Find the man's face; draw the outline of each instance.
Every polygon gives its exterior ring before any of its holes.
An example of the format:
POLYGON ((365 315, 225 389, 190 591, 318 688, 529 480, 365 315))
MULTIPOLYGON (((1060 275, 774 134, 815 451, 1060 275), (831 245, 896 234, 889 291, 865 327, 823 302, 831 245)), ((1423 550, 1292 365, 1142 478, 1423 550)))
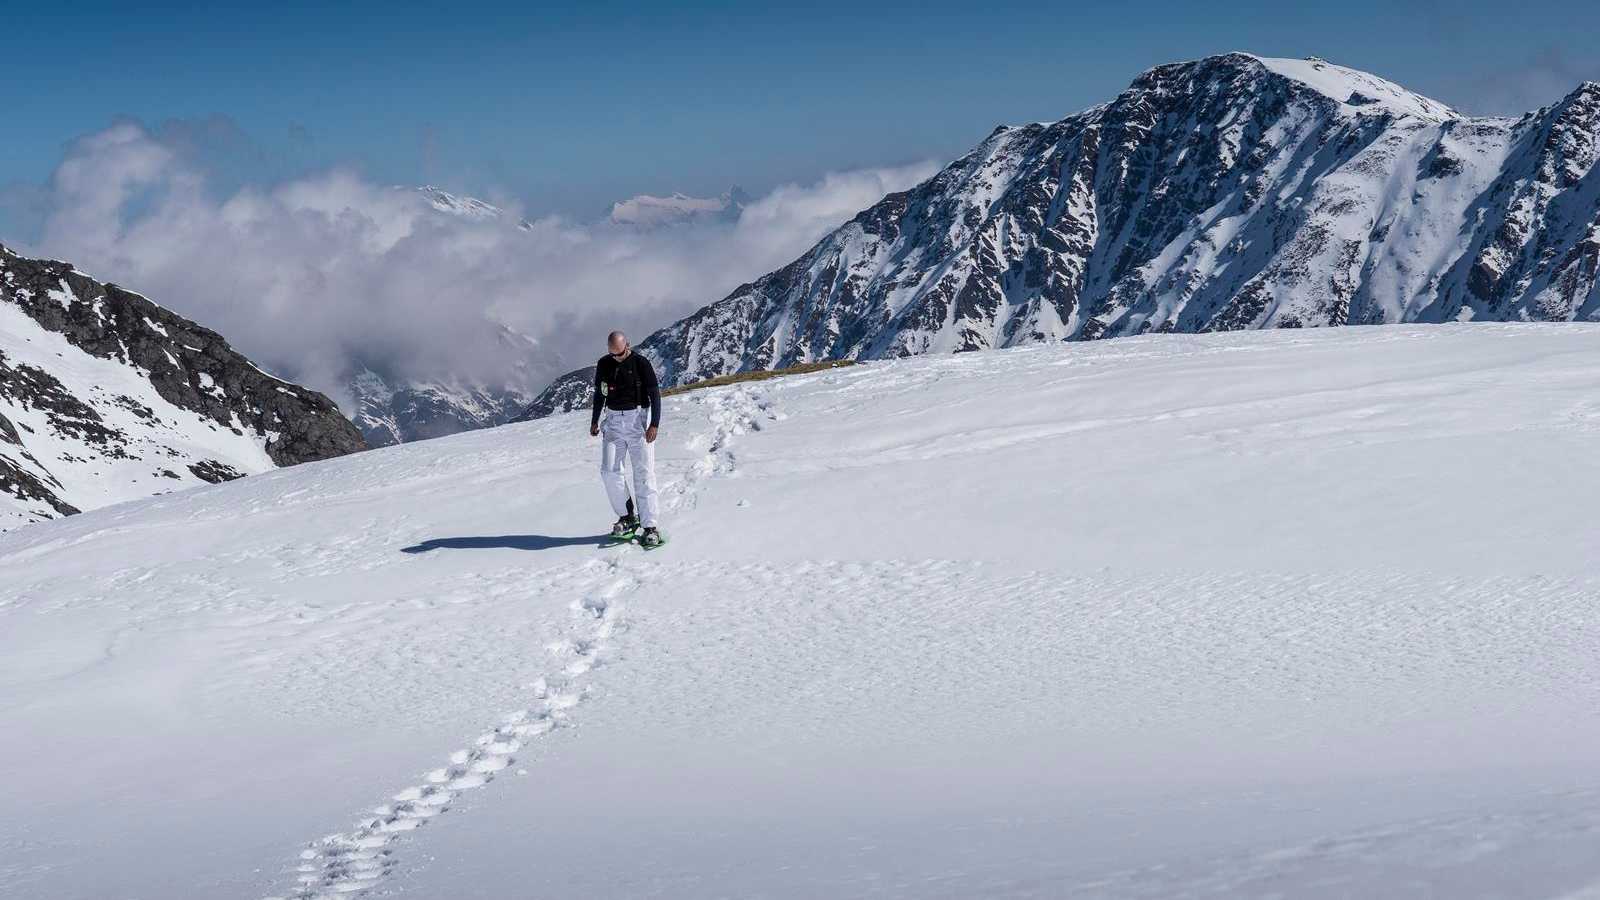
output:
POLYGON ((626 337, 620 336, 619 337, 608 340, 608 352, 614 357, 622 357, 628 351, 628 343, 626 337))

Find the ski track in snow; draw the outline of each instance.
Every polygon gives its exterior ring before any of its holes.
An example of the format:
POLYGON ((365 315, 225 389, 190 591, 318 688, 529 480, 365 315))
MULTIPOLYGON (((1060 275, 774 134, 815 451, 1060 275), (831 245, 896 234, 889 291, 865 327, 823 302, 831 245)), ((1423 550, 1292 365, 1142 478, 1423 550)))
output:
MULTIPOLYGON (((605 658, 612 639, 623 629, 623 600, 642 583, 622 563, 630 547, 609 549, 607 560, 586 562, 582 569, 596 568, 581 596, 570 605, 574 620, 566 635, 545 648, 564 663, 556 675, 538 679, 533 686, 534 704, 508 713, 464 747, 449 753, 446 764, 425 772, 418 781, 399 790, 346 831, 330 834, 305 846, 291 874, 296 887, 288 893, 269 896, 264 900, 307 900, 359 896, 378 886, 399 864, 395 845, 400 838, 450 810, 463 794, 483 788, 516 763, 517 755, 533 742, 570 723, 571 712, 588 693, 587 677, 605 658)), ((663 504, 670 510, 694 509, 697 487, 708 478, 732 476, 737 460, 730 446, 738 435, 761 430, 762 422, 782 419, 762 393, 741 386, 725 391, 708 391, 690 399, 706 411, 713 427, 689 439, 688 448, 704 453, 681 477, 663 489, 663 504)))

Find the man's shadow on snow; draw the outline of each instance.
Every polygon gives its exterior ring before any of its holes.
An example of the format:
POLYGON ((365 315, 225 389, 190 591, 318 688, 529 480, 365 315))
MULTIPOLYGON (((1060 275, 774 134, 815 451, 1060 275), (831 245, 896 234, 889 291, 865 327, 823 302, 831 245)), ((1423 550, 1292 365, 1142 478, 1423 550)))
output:
POLYGON ((609 541, 609 535, 558 537, 542 535, 501 535, 497 536, 479 536, 430 539, 414 545, 402 548, 401 553, 418 554, 441 549, 508 549, 534 551, 570 546, 596 546, 609 541))

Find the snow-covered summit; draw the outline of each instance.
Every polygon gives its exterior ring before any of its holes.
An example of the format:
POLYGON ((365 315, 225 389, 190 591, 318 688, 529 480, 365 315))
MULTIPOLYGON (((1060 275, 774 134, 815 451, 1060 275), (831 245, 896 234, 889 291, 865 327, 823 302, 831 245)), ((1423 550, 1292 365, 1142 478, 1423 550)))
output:
MULTIPOLYGON (((825 359, 869 359, 1142 334, 1468 320, 1600 320, 1600 94, 1582 86, 1561 102, 1518 119, 1469 117, 1375 76, 1318 60, 1287 60, 1233 53, 1150 68, 1110 101, 1054 122, 997 128, 973 150, 912 190, 890 194, 828 235, 802 256, 639 342, 670 383, 825 359)), ((586 403, 588 372, 579 370, 553 383, 529 409, 539 414, 586 403)))
POLYGON ((717 198, 698 198, 676 192, 666 197, 639 195, 613 204, 608 220, 613 224, 650 228, 679 224, 695 220, 735 220, 749 202, 749 197, 740 187, 734 186, 717 198))
POLYGON ((1259 57, 1248 54, 1242 54, 1256 60, 1269 71, 1306 85, 1341 104, 1359 109, 1381 109, 1401 115, 1407 115, 1431 121, 1442 121, 1459 115, 1448 105, 1408 90, 1390 81, 1368 73, 1334 64, 1317 57, 1302 59, 1259 57))
POLYGON ((437 187, 427 185, 416 188, 431 204, 437 210, 466 218, 479 219, 497 219, 505 215, 502 209, 477 198, 471 197, 458 197, 437 187))
MULTIPOLYGON (((455 195, 435 186, 426 185, 415 188, 429 203, 436 211, 468 220, 488 222, 506 220, 508 215, 502 208, 474 197, 455 195)), ((523 230, 530 230, 533 226, 524 219, 519 219, 515 225, 523 230)))

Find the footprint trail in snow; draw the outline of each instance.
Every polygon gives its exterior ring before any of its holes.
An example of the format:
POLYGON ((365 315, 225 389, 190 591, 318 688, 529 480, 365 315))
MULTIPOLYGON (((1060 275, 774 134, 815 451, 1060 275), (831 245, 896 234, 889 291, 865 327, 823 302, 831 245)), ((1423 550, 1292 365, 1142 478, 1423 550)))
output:
POLYGON ((732 476, 737 468, 737 458, 732 448, 736 438, 747 433, 761 431, 766 422, 780 421, 783 416, 763 394, 751 388, 742 385, 727 391, 719 391, 695 399, 698 404, 707 407, 713 428, 690 439, 688 447, 703 454, 680 480, 666 486, 663 492, 665 507, 675 511, 694 509, 697 499, 697 487, 707 478, 732 476))
POLYGON ((600 584, 571 605, 576 623, 569 637, 549 646, 551 654, 566 661, 558 676, 539 679, 534 685, 534 705, 511 712, 465 747, 451 753, 446 764, 426 772, 418 782, 402 789, 347 831, 325 836, 302 851, 294 873, 295 890, 266 900, 311 900, 360 894, 376 886, 396 866, 393 843, 400 837, 444 813, 465 792, 483 788, 515 762, 517 754, 531 742, 568 723, 569 712, 583 701, 586 691, 584 679, 604 657, 611 639, 621 629, 621 598, 636 589, 639 583, 612 563, 590 563, 603 569, 600 584))
MULTIPOLYGON (((639 581, 621 569, 615 552, 608 561, 592 561, 584 565, 598 568, 594 586, 571 605, 575 622, 567 636, 546 649, 564 662, 558 675, 536 681, 532 706, 511 712, 465 747, 450 753, 447 763, 423 774, 417 783, 402 788, 347 830, 313 841, 301 852, 292 874, 294 889, 264 900, 318 900, 361 895, 378 886, 397 867, 396 841, 447 811, 463 793, 484 788, 516 761, 517 754, 534 741, 568 723, 570 713, 586 697, 586 677, 605 658, 611 639, 621 629, 621 599, 638 588, 639 581)), ((680 479, 667 486, 665 505, 672 510, 694 509, 698 485, 708 478, 729 476, 737 467, 731 444, 737 436, 762 429, 762 423, 783 418, 761 393, 742 386, 693 398, 695 405, 708 408, 712 428, 689 439, 687 447, 703 454, 680 479)))

